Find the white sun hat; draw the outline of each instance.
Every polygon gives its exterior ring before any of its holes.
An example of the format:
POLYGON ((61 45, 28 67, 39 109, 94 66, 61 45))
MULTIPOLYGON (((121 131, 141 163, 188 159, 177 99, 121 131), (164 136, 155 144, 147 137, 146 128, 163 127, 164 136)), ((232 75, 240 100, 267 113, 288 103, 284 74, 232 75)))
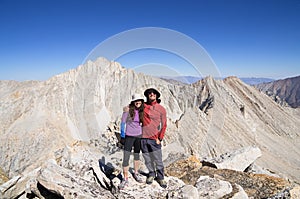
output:
POLYGON ((138 94, 133 94, 132 97, 132 101, 131 99, 132 103, 134 101, 140 100, 144 101, 144 97, 142 95, 138 94))

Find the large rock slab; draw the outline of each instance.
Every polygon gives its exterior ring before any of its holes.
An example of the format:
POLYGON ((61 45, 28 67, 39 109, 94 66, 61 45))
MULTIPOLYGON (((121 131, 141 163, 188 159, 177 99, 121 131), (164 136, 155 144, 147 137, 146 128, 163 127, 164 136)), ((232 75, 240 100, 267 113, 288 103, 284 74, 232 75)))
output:
POLYGON ((85 173, 83 176, 78 175, 78 173, 66 168, 61 167, 54 163, 49 162, 45 167, 41 169, 39 176, 37 177, 37 181, 47 190, 52 193, 54 193, 58 196, 65 198, 95 198, 99 197, 108 198, 114 198, 110 191, 103 188, 97 181, 95 177, 93 172, 86 166, 86 170, 80 171, 85 173))
POLYGON ((244 171, 258 158, 262 155, 261 150, 257 147, 247 147, 228 153, 223 154, 220 156, 216 158, 205 160, 203 162, 214 166, 219 169, 229 169, 239 171, 244 171))
POLYGON ((38 175, 40 168, 38 168, 36 169, 23 175, 19 175, 14 177, 0 186, 0 198, 16 198, 25 193, 37 193, 34 195, 39 195, 36 191, 36 186, 31 186, 31 181, 34 181, 38 175), (30 187, 33 189, 29 190, 28 191, 28 187, 30 187))

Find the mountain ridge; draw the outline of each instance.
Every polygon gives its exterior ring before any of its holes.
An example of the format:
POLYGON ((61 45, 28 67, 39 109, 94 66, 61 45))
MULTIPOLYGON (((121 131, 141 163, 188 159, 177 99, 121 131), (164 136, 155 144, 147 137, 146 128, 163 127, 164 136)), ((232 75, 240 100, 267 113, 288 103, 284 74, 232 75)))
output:
MULTIPOLYGON (((192 76, 158 76, 158 77, 166 80, 169 81, 173 80, 176 81, 188 84, 191 84, 196 82, 204 78, 200 77, 192 76)), ((267 78, 248 77, 239 77, 239 79, 240 79, 247 84, 251 85, 255 85, 275 81, 275 79, 267 78)), ((223 77, 222 79, 226 78, 227 77, 223 77)), ((219 77, 218 79, 220 79, 219 77)))
POLYGON ((271 82, 267 83, 259 84, 255 86, 257 88, 271 97, 276 101, 281 104, 285 104, 285 102, 294 108, 300 107, 300 76, 295 76, 297 77, 292 77, 271 82))
MULTIPOLYGON (((104 131, 108 128, 118 130, 123 107, 128 104, 133 93, 142 93, 147 87, 156 87, 161 93, 162 105, 166 107, 168 119, 168 126, 164 144, 165 159, 168 154, 184 153, 193 154, 200 158, 209 157, 215 157, 225 152, 245 146, 260 146, 265 156, 258 160, 258 164, 273 171, 296 181, 300 181, 300 175, 297 169, 300 164, 296 157, 300 157, 299 135, 298 128, 300 120, 294 109, 281 106, 255 88, 244 83, 236 77, 228 77, 223 80, 216 80, 210 76, 190 85, 176 85, 154 77, 149 76, 126 69, 116 62, 111 62, 102 57, 93 62, 89 62, 67 72, 54 76, 46 81, 24 84, 13 83, 9 88, 5 88, 6 83, 0 82, 0 106, 1 154, 8 154, 0 159, 2 169, 11 177, 17 174, 39 166, 44 161, 50 158, 55 158, 54 151, 77 140, 87 141, 105 136, 104 131), (28 150, 29 146, 36 150, 28 150), (21 150, 25 154, 16 152, 21 150)), ((108 144, 100 142, 104 147, 108 144)))

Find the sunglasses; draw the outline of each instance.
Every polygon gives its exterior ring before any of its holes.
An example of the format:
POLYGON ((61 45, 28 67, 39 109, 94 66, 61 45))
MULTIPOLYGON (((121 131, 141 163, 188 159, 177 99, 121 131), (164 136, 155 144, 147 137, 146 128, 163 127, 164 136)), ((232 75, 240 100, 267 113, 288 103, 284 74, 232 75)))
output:
POLYGON ((156 95, 157 94, 153 91, 149 91, 148 94, 148 95, 152 94, 156 95))
POLYGON ((133 103, 136 105, 141 105, 143 103, 141 101, 137 101, 133 103))

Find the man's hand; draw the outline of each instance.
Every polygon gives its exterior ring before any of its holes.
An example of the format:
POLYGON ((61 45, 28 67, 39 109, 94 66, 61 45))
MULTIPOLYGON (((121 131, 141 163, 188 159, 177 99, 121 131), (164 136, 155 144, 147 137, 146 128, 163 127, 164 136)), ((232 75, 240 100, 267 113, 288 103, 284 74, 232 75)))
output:
POLYGON ((159 144, 157 145, 161 144, 161 141, 159 139, 156 139, 156 144, 159 144))
POLYGON ((123 106, 123 112, 128 112, 129 110, 129 106, 125 106, 124 108, 123 106))

